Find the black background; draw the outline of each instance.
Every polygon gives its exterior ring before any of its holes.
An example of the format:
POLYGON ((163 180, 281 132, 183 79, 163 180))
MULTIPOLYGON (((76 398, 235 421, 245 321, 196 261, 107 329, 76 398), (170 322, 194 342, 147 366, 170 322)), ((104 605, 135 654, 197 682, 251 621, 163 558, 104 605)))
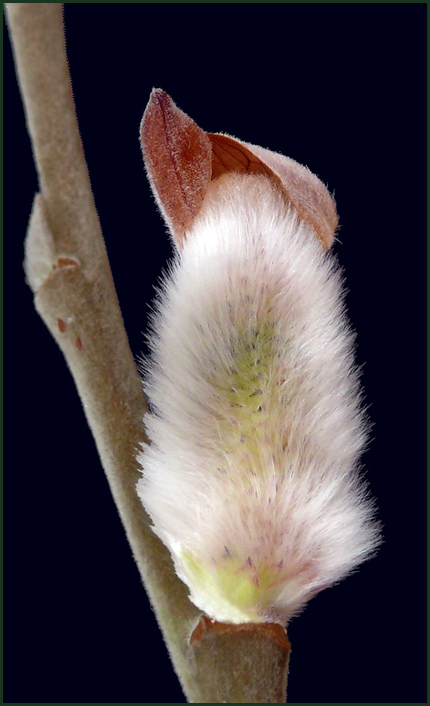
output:
MULTIPOLYGON (((84 4, 67 4, 65 13, 68 51, 79 123, 97 206, 133 355, 144 351, 143 338, 153 287, 172 250, 146 182, 138 140, 138 127, 152 86, 161 87, 206 131, 224 132, 285 154, 308 166, 334 191, 342 224, 335 250, 347 277, 349 316, 358 334, 357 361, 361 365, 374 438, 364 460, 371 489, 377 500, 385 541, 377 556, 341 584, 320 594, 288 628, 292 646, 288 695, 290 702, 425 702, 425 271, 425 6, 402 4, 245 4, 84 4)), ((22 270, 23 241, 37 181, 7 38, 5 42, 5 234, 4 247, 6 432, 5 437, 5 702, 180 702, 184 700, 134 563, 72 381, 61 354, 35 310, 22 270)))

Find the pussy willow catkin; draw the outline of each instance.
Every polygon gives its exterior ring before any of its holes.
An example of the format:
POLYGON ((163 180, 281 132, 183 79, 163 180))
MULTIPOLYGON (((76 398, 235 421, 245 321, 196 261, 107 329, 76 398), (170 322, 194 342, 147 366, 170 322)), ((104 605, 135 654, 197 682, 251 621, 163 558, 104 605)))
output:
POLYGON ((144 386, 151 406, 145 421, 150 444, 139 457, 144 472, 137 491, 153 522, 153 529, 171 551, 178 575, 189 587, 191 600, 212 619, 231 623, 274 621, 284 624, 317 592, 342 578, 373 552, 378 542, 378 531, 372 519, 372 507, 357 473, 357 464, 367 438, 352 351, 353 340, 345 317, 340 272, 333 257, 323 250, 313 230, 286 199, 278 185, 262 174, 225 173, 209 183, 203 201, 162 283, 154 313, 150 338, 151 355, 144 365, 144 386))

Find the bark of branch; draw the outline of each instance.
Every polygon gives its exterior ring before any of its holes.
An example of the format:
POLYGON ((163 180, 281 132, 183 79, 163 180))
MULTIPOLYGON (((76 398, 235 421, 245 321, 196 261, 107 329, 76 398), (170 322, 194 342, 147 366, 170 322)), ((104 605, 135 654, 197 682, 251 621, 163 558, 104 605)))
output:
POLYGON ((35 199, 27 236, 25 268, 28 282, 34 292, 36 309, 60 347, 73 376, 134 556, 168 647, 176 671, 189 701, 199 703, 222 702, 284 702, 289 649, 288 640, 262 626, 215 629, 211 621, 204 623, 206 629, 195 632, 201 614, 188 599, 188 590, 175 573, 169 552, 150 529, 150 522, 135 492, 139 471, 135 458, 135 450, 145 438, 143 421, 145 399, 126 336, 91 189, 76 119, 66 55, 61 4, 35 3, 13 3, 6 6, 17 71, 41 189, 35 199))

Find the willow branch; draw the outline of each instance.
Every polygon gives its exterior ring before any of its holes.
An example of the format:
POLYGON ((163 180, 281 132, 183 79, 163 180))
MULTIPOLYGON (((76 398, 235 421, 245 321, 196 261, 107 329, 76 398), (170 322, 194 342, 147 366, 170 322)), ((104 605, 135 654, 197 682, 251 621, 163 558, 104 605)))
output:
POLYGON ((183 688, 190 702, 284 702, 289 645, 282 627, 274 632, 261 625, 239 630, 205 621, 188 598, 188 590, 177 577, 168 551, 151 530, 149 520, 135 492, 139 471, 135 458, 136 450, 145 437, 143 422, 145 400, 125 331, 92 194, 75 113, 66 55, 61 4, 35 3, 12 3, 7 6, 7 16, 18 75, 41 191, 35 198, 27 236, 25 265, 27 280, 33 291, 36 309, 60 347, 73 377, 136 562, 183 688))

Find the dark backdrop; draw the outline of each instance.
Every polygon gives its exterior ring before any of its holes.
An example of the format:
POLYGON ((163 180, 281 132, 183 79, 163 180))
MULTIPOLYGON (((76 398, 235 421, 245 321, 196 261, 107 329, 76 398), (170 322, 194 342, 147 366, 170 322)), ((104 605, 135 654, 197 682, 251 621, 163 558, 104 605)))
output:
MULTIPOLYGON (((320 594, 288 628, 293 647, 288 694, 290 702, 425 702, 425 275, 425 6, 413 4, 246 4, 76 4, 67 4, 65 14, 69 57, 80 129, 113 274, 133 354, 144 352, 143 335, 153 288, 171 249, 144 175, 137 130, 152 86, 161 87, 205 130, 225 132, 285 154, 310 167, 335 193, 342 228, 334 250, 346 272, 349 316, 358 334, 357 352, 373 426, 371 446, 364 459, 371 490, 377 500, 385 541, 377 556, 344 582, 320 594)), ((5 42, 5 233, 4 237, 5 347, 5 702, 182 702, 183 696, 140 581, 71 378, 60 352, 35 310, 22 270, 23 240, 37 182, 7 38, 5 42)))

